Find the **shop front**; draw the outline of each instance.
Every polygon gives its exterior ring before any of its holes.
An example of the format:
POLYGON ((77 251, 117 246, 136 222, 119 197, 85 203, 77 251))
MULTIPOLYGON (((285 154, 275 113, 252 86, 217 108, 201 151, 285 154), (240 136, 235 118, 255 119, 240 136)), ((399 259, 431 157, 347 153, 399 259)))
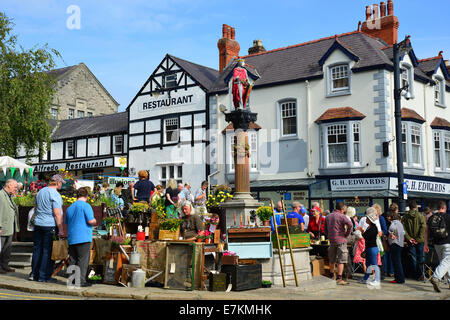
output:
MULTIPOLYGON (((321 201, 324 205, 325 209, 333 210, 337 201, 344 201, 345 205, 355 207, 358 215, 364 215, 365 209, 370 206, 376 203, 380 205, 386 211, 391 203, 398 201, 398 180, 394 173, 342 176, 317 176, 317 182, 311 185, 311 200, 321 201)), ((443 200, 449 204, 450 198, 450 180, 434 177, 409 175, 405 175, 405 181, 407 185, 407 192, 405 196, 407 200, 411 199, 415 200, 421 209, 427 207, 434 208, 438 201, 443 200)))

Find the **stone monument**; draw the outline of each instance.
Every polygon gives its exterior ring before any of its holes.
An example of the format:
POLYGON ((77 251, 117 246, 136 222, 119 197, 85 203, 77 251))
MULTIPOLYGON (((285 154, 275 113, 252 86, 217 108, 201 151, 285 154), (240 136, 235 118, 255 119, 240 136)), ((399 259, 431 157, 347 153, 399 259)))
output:
POLYGON ((248 105, 249 97, 253 84, 259 77, 256 70, 250 72, 245 67, 244 60, 240 59, 232 70, 225 79, 226 83, 232 81, 232 89, 234 109, 228 113, 225 113, 225 120, 232 123, 235 132, 233 161, 235 165, 235 191, 233 199, 224 202, 220 206, 226 210, 226 227, 235 225, 239 227, 242 218, 243 225, 247 225, 252 211, 263 205, 251 196, 250 189, 250 173, 249 164, 250 148, 248 142, 248 130, 251 122, 256 122, 257 118, 257 114, 250 111, 248 105))

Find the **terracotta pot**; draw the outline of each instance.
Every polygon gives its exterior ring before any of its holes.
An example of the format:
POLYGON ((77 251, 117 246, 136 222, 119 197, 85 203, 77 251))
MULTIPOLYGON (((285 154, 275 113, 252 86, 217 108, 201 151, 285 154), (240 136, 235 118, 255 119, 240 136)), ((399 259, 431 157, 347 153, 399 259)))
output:
POLYGON ((205 243, 210 244, 211 243, 211 239, 209 238, 207 239, 205 239, 205 243))
POLYGON ((263 221, 263 226, 270 226, 270 220, 265 220, 267 221, 263 221))
POLYGON ((202 239, 198 238, 197 240, 196 238, 196 242, 202 242, 202 239))

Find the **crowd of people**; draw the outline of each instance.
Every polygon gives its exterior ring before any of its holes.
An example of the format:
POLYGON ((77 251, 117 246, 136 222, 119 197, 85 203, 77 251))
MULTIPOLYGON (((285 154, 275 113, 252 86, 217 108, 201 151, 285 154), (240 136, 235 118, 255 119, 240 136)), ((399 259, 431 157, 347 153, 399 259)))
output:
MULTIPOLYGON (((296 200, 292 204, 292 211, 285 214, 287 218, 297 218, 302 232, 308 232, 312 241, 326 239, 330 242, 327 252, 331 277, 340 285, 349 284, 343 277, 343 273, 351 274, 351 267, 356 264, 361 265, 364 275, 359 282, 376 287, 380 287, 380 281, 387 277, 392 277, 391 283, 398 284, 405 284, 405 262, 402 258, 405 249, 413 273, 411 277, 419 281, 424 281, 424 270, 425 254, 430 252, 431 245, 436 252, 440 262, 430 279, 435 291, 440 292, 440 280, 445 279, 450 287, 450 216, 447 212, 447 207, 445 201, 440 201, 434 211, 427 207, 420 213, 416 201, 410 200, 404 216, 400 215, 398 205, 394 202, 384 214, 380 205, 376 204, 366 209, 364 217, 358 218, 355 207, 346 206, 343 202, 337 202, 333 212, 322 211, 318 202, 313 202, 310 210, 296 200)), ((280 225, 283 211, 282 201, 276 204, 275 213, 276 225, 280 225)), ((274 231, 274 222, 272 217, 271 222, 272 231, 274 231)))
MULTIPOLYGON (((326 238, 329 242, 327 253, 330 264, 330 273, 340 286, 349 284, 343 276, 352 264, 361 264, 364 275, 359 282, 374 286, 379 286, 384 277, 393 277, 392 283, 401 284, 405 283, 405 272, 403 254, 406 250, 415 280, 424 281, 424 256, 431 250, 435 250, 439 259, 439 264, 430 278, 435 291, 440 292, 440 281, 444 279, 450 285, 450 217, 445 201, 440 201, 435 209, 426 208, 420 213, 416 201, 410 200, 406 214, 400 216, 397 205, 393 203, 385 213, 377 203, 366 209, 364 217, 358 218, 354 207, 347 206, 342 202, 337 202, 333 212, 323 211, 318 202, 313 202, 310 210, 296 200, 292 204, 292 211, 287 213, 287 218, 297 218, 301 231, 309 233, 311 239, 321 242, 326 238)), ((170 179, 166 187, 155 185, 149 179, 148 171, 142 170, 138 173, 139 181, 130 184, 125 190, 121 181, 111 191, 106 183, 98 187, 93 193, 107 196, 126 212, 134 202, 144 202, 150 204, 156 200, 163 204, 168 218, 182 218, 181 230, 184 239, 193 240, 198 233, 205 230, 199 213, 206 212, 207 192, 208 182, 204 181, 194 193, 189 183, 180 184, 170 179)), ((55 234, 63 238, 63 201, 59 191, 66 182, 60 174, 52 175, 49 184, 37 191, 34 210, 30 220, 34 234, 34 244, 30 280, 44 282, 57 282, 52 276, 55 263, 51 260, 52 246, 55 234)), ((86 202, 91 192, 88 187, 76 189, 76 200, 66 211, 65 225, 66 223, 69 248, 69 265, 76 265, 80 267, 82 277, 81 286, 89 286, 87 275, 93 226, 97 224, 92 207, 86 202)), ((18 191, 18 182, 10 178, 0 191, 0 233, 1 237, 0 274, 15 272, 9 266, 13 237, 19 230, 18 209, 13 200, 18 191)), ((275 209, 275 224, 280 226, 283 210, 282 202, 278 202, 275 209)), ((274 232, 274 222, 272 217, 271 225, 274 232)))

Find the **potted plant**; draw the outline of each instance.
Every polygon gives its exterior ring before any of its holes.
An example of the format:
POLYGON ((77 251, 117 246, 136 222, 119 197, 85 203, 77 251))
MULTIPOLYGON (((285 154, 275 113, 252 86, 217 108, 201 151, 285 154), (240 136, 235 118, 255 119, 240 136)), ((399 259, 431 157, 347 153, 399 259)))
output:
POLYGON ((143 220, 143 216, 149 209, 149 205, 145 203, 144 203, 137 202, 133 203, 129 210, 129 214, 127 218, 129 223, 130 222, 140 222, 143 220))
POLYGON ((208 230, 205 230, 204 233, 205 239, 205 243, 212 243, 213 238, 214 234, 208 230))
POLYGON ((204 231, 198 231, 197 235, 196 236, 196 242, 203 242, 204 238, 205 240, 205 236, 203 232, 204 231))
POLYGON ((101 284, 102 282, 102 277, 99 275, 95 275, 93 276, 92 276, 88 278, 91 283, 96 284, 101 284))
POLYGON ((232 252, 227 250, 223 252, 222 260, 222 264, 225 265, 236 265, 238 264, 239 256, 236 254, 238 253, 232 252))
POLYGON ((272 284, 273 283, 269 280, 262 280, 262 288, 270 288, 272 284))
POLYGON ((182 219, 174 218, 170 219, 167 219, 160 221, 159 228, 159 240, 178 240, 179 238, 180 230, 180 226, 182 222, 182 219))
POLYGON ((268 206, 261 206, 263 207, 259 207, 256 211, 256 214, 263 223, 264 226, 270 226, 270 218, 271 218, 273 214, 272 212, 272 208, 268 206))

